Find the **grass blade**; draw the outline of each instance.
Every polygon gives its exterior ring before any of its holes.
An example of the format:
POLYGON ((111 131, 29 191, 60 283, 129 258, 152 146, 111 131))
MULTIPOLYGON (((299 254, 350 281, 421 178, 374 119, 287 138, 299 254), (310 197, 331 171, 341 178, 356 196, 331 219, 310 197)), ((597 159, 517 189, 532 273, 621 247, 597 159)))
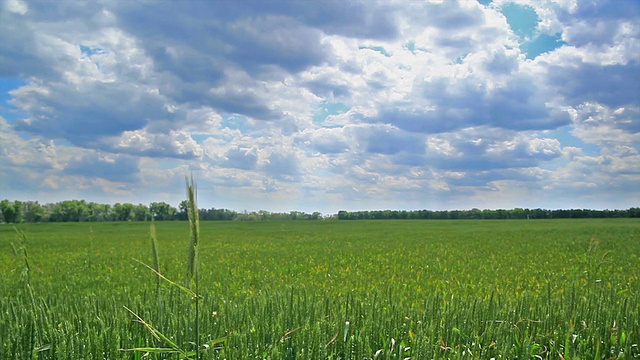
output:
MULTIPOLYGON (((183 356, 189 357, 188 352, 182 349, 174 342, 163 334, 157 329, 147 322, 134 312, 130 309, 125 306, 123 307, 135 317, 137 321, 144 325, 157 340, 163 341, 171 347, 172 351, 178 353, 183 356)), ((149 348, 154 350, 159 353, 161 348, 149 348)))
POLYGON ((198 295, 193 291, 186 287, 176 283, 167 278, 163 275, 154 269, 152 267, 137 259, 133 258, 133 260, 148 268, 148 269, 152 271, 160 278, 172 285, 175 286, 189 295, 193 297, 198 297, 198 295))

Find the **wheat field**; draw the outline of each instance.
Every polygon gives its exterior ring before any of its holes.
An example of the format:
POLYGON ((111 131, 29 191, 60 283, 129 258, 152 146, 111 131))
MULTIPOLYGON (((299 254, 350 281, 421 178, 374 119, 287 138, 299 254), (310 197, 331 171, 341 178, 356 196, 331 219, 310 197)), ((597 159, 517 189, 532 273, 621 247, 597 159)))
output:
POLYGON ((197 249, 198 288, 192 294, 193 280, 187 269, 192 230, 188 222, 156 222, 154 243, 149 222, 28 224, 0 226, 0 359, 140 359, 144 358, 269 359, 640 359, 640 222, 633 219, 582 219, 578 220, 439 220, 323 221, 199 222, 197 249))

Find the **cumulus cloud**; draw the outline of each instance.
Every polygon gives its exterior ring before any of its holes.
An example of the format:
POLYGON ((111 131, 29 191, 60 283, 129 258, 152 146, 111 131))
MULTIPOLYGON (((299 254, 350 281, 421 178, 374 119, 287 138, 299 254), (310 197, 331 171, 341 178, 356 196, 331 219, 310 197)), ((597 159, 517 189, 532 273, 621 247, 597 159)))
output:
POLYGON ((171 118, 172 114, 166 109, 162 100, 151 93, 135 88, 135 84, 120 84, 98 83, 92 84, 84 88, 73 88, 66 84, 61 86, 32 83, 16 90, 12 93, 15 97, 13 104, 30 113, 31 117, 20 121, 17 125, 18 130, 44 135, 51 138, 65 139, 80 145, 93 142, 101 137, 119 135, 127 131, 139 130, 155 119, 162 120, 171 118), (90 133, 83 131, 77 131, 79 126, 92 130, 90 133))
POLYGON ((64 173, 71 175, 75 175, 90 178, 96 177, 115 182, 132 182, 136 180, 135 175, 139 172, 137 160, 126 156, 101 155, 93 153, 85 155, 80 158, 71 160, 64 168, 64 173))
POLYGON ((4 118, 0 117, 0 163, 5 169, 8 167, 23 167, 42 170, 58 168, 60 167, 55 145, 53 141, 40 138, 32 138, 26 141, 22 139, 16 134, 12 132, 8 122, 4 118))
POLYGON ((257 164, 258 157, 256 153, 252 149, 242 148, 236 148, 238 147, 228 150, 225 155, 226 159, 223 166, 234 168, 248 170, 252 170, 256 168, 257 164))
POLYGON ((192 138, 190 133, 183 131, 178 131, 170 130, 168 134, 160 133, 151 133, 142 129, 141 131, 125 131, 120 137, 104 141, 104 147, 113 151, 142 155, 162 157, 162 156, 188 159, 197 158, 203 155, 203 151, 200 145, 192 138))
POLYGON ((450 133, 429 137, 427 141, 427 159, 432 166, 446 170, 463 171, 469 170, 476 171, 490 171, 496 169, 515 169, 536 166, 543 162, 559 157, 562 153, 562 147, 557 139, 549 139, 527 136, 510 131, 506 131, 498 129, 484 128, 480 129, 470 129, 452 134, 450 133))
POLYGON ((263 169, 268 177, 284 181, 295 181, 301 175, 301 171, 299 163, 299 160, 294 153, 272 152, 269 156, 267 162, 263 165, 263 169))
POLYGON ((299 133, 295 139, 297 145, 305 147, 322 154, 338 154, 348 150, 350 148, 349 139, 343 128, 321 128, 317 129, 308 129, 299 133))
POLYGON ((387 125, 377 126, 358 126, 350 129, 363 146, 366 152, 379 154, 392 155, 404 151, 411 153, 423 153, 425 148, 423 139, 419 136, 405 132, 397 128, 387 125))

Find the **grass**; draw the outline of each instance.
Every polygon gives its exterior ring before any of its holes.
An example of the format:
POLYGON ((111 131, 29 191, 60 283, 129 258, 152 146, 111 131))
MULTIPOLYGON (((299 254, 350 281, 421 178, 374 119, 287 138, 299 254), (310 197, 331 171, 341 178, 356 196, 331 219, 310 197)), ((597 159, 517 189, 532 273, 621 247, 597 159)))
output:
MULTIPOLYGON (((152 244, 152 251, 155 265, 155 269, 139 260, 135 260, 150 270, 157 276, 156 281, 158 297, 158 316, 162 315, 161 279, 165 281, 186 293, 195 304, 195 312, 193 318, 189 314, 195 329, 195 339, 193 343, 195 350, 189 351, 177 344, 172 338, 165 335, 161 331, 145 320, 132 310, 125 306, 126 310, 134 317, 136 321, 143 325, 157 341, 161 341, 170 347, 161 347, 147 346, 125 349, 121 351, 132 351, 137 354, 141 353, 150 354, 148 353, 164 354, 173 353, 177 354, 182 358, 189 359, 193 357, 200 360, 201 346, 200 339, 199 312, 200 296, 198 292, 198 254, 199 232, 199 216, 196 198, 196 187, 192 177, 186 184, 187 194, 187 208, 190 233, 187 260, 187 266, 186 287, 181 286, 165 277, 160 272, 160 268, 155 227, 153 222, 150 227, 150 236, 152 244)), ((188 302, 187 307, 190 313, 191 308, 188 302)))
MULTIPOLYGON (((204 359, 460 359, 520 358, 577 359, 640 358, 640 223, 632 219, 495 221, 434 221, 200 222, 198 248, 200 309, 197 318, 200 335, 194 338, 195 327, 193 310, 186 293, 165 281, 160 284, 163 312, 158 311, 158 275, 133 259, 158 266, 149 247, 149 223, 25 224, 18 226, 27 238, 20 240, 12 226, 0 226, 0 359, 44 358, 49 359, 105 358, 128 359, 141 355, 118 349, 166 347, 166 341, 157 339, 123 305, 182 349, 199 349, 195 341, 211 346, 199 356, 204 359), (28 249, 29 291, 25 285, 25 259, 21 252, 16 257, 11 247, 24 240, 28 249)), ((158 271, 170 280, 184 277, 185 246, 192 230, 186 222, 157 222, 157 249, 163 254, 158 271)), ((150 358, 176 358, 176 354, 152 352, 150 358)))

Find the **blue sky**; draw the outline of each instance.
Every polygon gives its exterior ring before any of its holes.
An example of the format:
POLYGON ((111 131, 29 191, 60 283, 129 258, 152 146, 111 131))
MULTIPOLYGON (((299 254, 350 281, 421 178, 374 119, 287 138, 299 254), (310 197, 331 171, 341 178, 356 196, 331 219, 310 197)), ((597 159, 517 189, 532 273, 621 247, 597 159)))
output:
POLYGON ((198 183, 200 206, 244 210, 336 212, 340 210, 388 209, 549 208, 626 208, 640 205, 640 2, 631 0, 357 1, 163 1, 147 3, 103 0, 97 1, 34 2, 7 0, 0 3, 0 198, 46 202, 76 199, 108 203, 165 201, 177 205, 184 197, 184 178, 192 172, 198 183))

